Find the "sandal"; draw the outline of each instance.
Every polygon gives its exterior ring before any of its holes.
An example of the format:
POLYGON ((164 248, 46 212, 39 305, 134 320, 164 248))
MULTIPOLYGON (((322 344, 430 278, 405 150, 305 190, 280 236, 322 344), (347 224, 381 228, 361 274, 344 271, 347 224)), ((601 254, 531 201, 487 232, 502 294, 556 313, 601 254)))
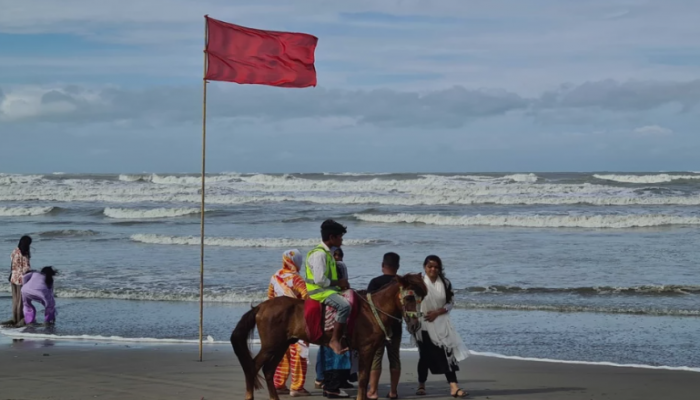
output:
POLYGON ((460 388, 458 388, 458 389, 453 395, 452 393, 452 397, 457 398, 464 398, 470 395, 469 394, 469 393, 460 388))
POLYGON ((399 398, 398 394, 397 394, 393 396, 392 397, 390 393, 387 393, 387 394, 386 398, 391 400, 395 400, 399 398))
POLYGON ((322 389, 323 387, 323 382, 321 381, 315 380, 314 385, 315 388, 318 389, 322 389))
POLYGON ((427 394, 425 388, 423 387, 419 387, 416 392, 415 394, 419 396, 423 396, 427 394))

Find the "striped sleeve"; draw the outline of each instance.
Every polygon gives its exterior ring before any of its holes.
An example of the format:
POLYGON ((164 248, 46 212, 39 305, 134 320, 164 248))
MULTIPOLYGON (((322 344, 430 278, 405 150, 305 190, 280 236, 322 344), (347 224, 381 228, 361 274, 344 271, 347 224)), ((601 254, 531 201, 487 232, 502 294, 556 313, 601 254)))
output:
POLYGON ((270 299, 274 298, 275 297, 274 288, 272 283, 270 283, 268 287, 267 298, 270 299))
POLYGON ((308 293, 307 289, 306 284, 303 279, 300 275, 294 275, 293 280, 294 291, 298 294, 299 298, 306 300, 308 297, 308 293))

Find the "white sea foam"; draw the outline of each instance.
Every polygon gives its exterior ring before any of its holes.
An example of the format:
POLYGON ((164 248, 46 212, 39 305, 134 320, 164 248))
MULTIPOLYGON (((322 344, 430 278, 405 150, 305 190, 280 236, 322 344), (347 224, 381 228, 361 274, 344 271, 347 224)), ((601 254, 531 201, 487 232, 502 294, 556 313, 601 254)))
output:
POLYGON ((51 212, 55 207, 0 207, 0 216, 35 216, 47 214, 51 212))
MULTIPOLYGON (((145 337, 137 338, 131 338, 119 336, 85 335, 61 335, 34 333, 25 332, 26 327, 18 329, 0 329, 0 333, 6 336, 17 338, 58 340, 77 341, 106 342, 117 343, 143 343, 166 344, 198 344, 200 340, 188 339, 152 338, 145 337)), ((210 334, 205 341, 204 339, 202 344, 231 344, 227 341, 216 341, 210 334)))
POLYGON ((700 310, 688 309, 645 308, 623 307, 605 307, 585 306, 569 305, 519 304, 485 303, 465 302, 467 303, 457 301, 457 307, 467 309, 504 310, 527 311, 543 311, 565 313, 591 313, 614 314, 637 315, 663 316, 686 317, 700 317, 700 310))
MULTIPOLYGON (((142 175, 121 174, 118 179, 125 182, 149 182, 157 184, 172 185, 201 185, 201 176, 185 176, 163 175, 152 174, 142 175)), ((212 176, 206 176, 205 181, 210 183, 215 182, 222 182, 229 181, 237 177, 234 175, 214 175, 212 176)))
MULTIPOLYGON (((199 301, 199 292, 184 293, 176 291, 162 292, 149 291, 125 289, 105 290, 58 288, 56 292, 57 297, 64 298, 93 299, 135 300, 144 301, 161 301, 194 302, 199 301)), ((263 291, 234 291, 236 290, 217 293, 205 293, 203 297, 203 301, 215 303, 242 303, 261 302, 267 300, 267 293, 263 291)))
POLYGON ((700 180, 700 175, 673 175, 667 174, 645 175, 623 175, 611 174, 607 175, 595 174, 592 176, 598 179, 623 183, 644 184, 664 183, 679 180, 700 180))
POLYGON ((200 209, 194 208, 166 208, 144 209, 112 208, 109 207, 104 209, 103 213, 108 217, 118 219, 141 219, 164 218, 178 217, 200 213, 200 209))
POLYGON ((700 368, 683 366, 658 366, 639 364, 621 364, 609 362, 576 361, 574 360, 561 360, 541 358, 534 358, 514 356, 510 356, 489 352, 482 352, 470 351, 470 354, 477 356, 523 361, 543 362, 563 364, 591 365, 594 366, 606 366, 628 368, 654 369, 659 370, 685 371, 692 372, 700 372, 700 368))
MULTIPOLYGON (((26 328, 20 329, 0 329, 0 333, 8 337, 30 339, 76 341, 119 343, 177 344, 190 345, 198 345, 200 340, 194 339, 150 338, 149 337, 131 338, 119 336, 85 335, 60 335, 23 332, 26 328)), ((539 362, 580 365, 601 366, 642 369, 678 371, 695 372, 700 372, 700 368, 685 366, 659 366, 640 364, 624 364, 602 361, 588 361, 566 360, 512 356, 489 352, 481 352, 470 350, 469 355, 518 361, 539 362)), ((201 342, 205 345, 230 345, 230 341, 220 341, 209 335, 201 342)), ((399 351, 414 353, 419 349, 414 347, 401 347, 399 351)), ((253 339, 248 342, 254 346, 260 346, 260 339, 253 339)), ((311 348, 317 348, 317 345, 312 344, 311 348)))
POLYGON ((700 217, 665 215, 490 215, 456 216, 429 214, 354 214, 356 218, 362 221, 380 223, 417 223, 446 226, 489 226, 512 227, 545 228, 618 228, 651 227, 674 225, 700 225, 700 217))
POLYGON ((15 185, 30 184, 35 182, 43 178, 43 175, 24 175, 8 174, 4 174, 0 173, 0 186, 5 185, 15 185))
MULTIPOLYGON (((569 184, 535 183, 540 179, 534 174, 522 174, 499 176, 459 175, 452 176, 424 175, 406 179, 379 177, 356 181, 350 177, 306 178, 290 175, 217 175, 207 178, 207 204, 233 205, 250 203, 303 202, 317 204, 345 204, 418 205, 460 205, 483 204, 516 205, 559 205, 586 204, 602 206, 613 205, 700 205, 700 195, 676 191, 646 190, 599 184, 569 184)), ((119 181, 100 179, 76 179, 54 180, 42 179, 27 185, 0 185, 0 201, 31 201, 133 203, 183 203, 196 204, 201 201, 199 177, 192 176, 122 175, 119 181), (135 180, 155 181, 168 182, 173 184, 158 184, 139 182, 135 180)))
MULTIPOLYGON (((314 247, 319 243, 319 239, 298 239, 276 238, 219 238, 205 237, 205 245, 211 246, 234 247, 263 248, 282 248, 305 247, 314 247)), ((151 244, 174 245, 200 245, 200 237, 190 236, 171 236, 152 234, 136 234, 131 236, 131 240, 139 242, 151 244)), ((345 246, 354 246, 367 245, 380 242, 378 240, 366 239, 347 239, 343 241, 345 246)))

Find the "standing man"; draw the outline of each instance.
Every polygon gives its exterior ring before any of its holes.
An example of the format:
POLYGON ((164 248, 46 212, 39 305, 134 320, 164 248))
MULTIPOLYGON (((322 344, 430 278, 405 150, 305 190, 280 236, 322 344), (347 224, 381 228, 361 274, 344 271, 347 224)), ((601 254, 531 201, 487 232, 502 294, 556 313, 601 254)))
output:
POLYGON ((349 302, 339 293, 349 288, 348 279, 339 279, 336 263, 330 249, 333 247, 340 248, 343 242, 343 236, 347 231, 346 227, 330 219, 323 222, 321 226, 321 232, 322 242, 308 253, 306 261, 306 281, 309 297, 315 300, 333 307, 337 310, 333 333, 329 346, 336 354, 342 354, 348 351, 341 343, 341 338, 345 330, 346 323, 351 310, 349 302))
MULTIPOLYGON (((398 399, 397 388, 401 372, 400 355, 400 348, 402 333, 402 325, 400 321, 394 321, 391 326, 391 340, 380 347, 375 354, 370 372, 369 387, 367 394, 367 399, 378 399, 378 385, 382 370, 382 360, 384 353, 384 348, 386 347, 390 371, 390 393, 386 396, 390 399, 398 399)), ((368 293, 374 293, 394 281, 399 269, 400 256, 392 251, 384 255, 382 263, 382 275, 371 280, 367 289, 368 293)))

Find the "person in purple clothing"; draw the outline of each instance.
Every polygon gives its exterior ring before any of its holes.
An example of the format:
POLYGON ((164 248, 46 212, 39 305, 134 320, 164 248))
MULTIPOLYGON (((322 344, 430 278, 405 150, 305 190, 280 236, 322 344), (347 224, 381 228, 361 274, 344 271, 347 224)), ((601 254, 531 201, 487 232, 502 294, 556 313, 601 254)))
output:
POLYGON ((55 302, 53 290, 54 278, 58 273, 52 266, 43 267, 41 272, 31 271, 23 276, 23 283, 21 291, 25 321, 27 325, 35 322, 36 314, 36 310, 31 301, 36 301, 42 304, 45 308, 44 313, 45 315, 44 322, 48 324, 54 324, 56 317, 55 302))

